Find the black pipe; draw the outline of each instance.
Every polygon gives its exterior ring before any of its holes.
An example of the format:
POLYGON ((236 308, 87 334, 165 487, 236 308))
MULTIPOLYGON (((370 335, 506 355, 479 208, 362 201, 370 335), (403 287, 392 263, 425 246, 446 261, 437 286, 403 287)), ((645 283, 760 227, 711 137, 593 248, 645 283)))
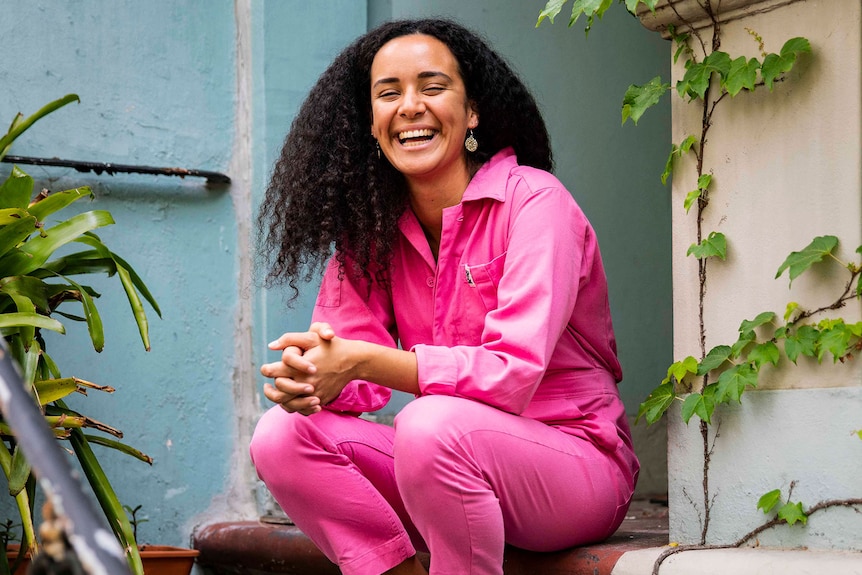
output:
POLYGON ((206 183, 217 184, 229 184, 232 180, 226 175, 218 172, 171 167, 159 167, 91 162, 71 160, 65 160, 57 158, 42 158, 6 155, 1 161, 9 163, 44 166, 73 168, 80 172, 94 172, 97 176, 104 172, 110 175, 117 173, 134 173, 186 177, 199 177, 206 178, 206 183))

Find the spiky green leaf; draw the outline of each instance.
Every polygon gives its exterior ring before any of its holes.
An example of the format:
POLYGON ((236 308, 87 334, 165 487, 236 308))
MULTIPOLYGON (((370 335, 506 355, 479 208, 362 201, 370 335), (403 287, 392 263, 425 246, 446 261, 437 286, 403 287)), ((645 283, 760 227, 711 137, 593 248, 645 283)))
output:
POLYGON ((47 104, 31 115, 19 121, 14 122, 12 128, 2 137, 0 137, 0 161, 6 155, 8 148, 16 139, 34 123, 46 115, 74 101, 80 101, 77 95, 73 94, 69 94, 65 96, 47 104))
POLYGON ((28 209, 29 213, 35 217, 40 221, 44 221, 48 216, 61 210, 74 202, 84 198, 92 198, 93 194, 90 188, 85 186, 52 193, 46 197, 30 205, 28 209))
POLYGON ((27 208, 32 194, 34 183, 33 178, 14 165, 12 171, 0 188, 0 208, 8 208, 23 209, 27 208))
POLYGON ((32 238, 24 244, 18 252, 11 252, 0 259, 0 270, 4 270, 4 275, 11 275, 26 274, 42 266, 55 251, 62 246, 78 238, 84 233, 100 227, 113 224, 114 220, 109 212, 99 210, 79 214, 43 232, 43 235, 32 238))

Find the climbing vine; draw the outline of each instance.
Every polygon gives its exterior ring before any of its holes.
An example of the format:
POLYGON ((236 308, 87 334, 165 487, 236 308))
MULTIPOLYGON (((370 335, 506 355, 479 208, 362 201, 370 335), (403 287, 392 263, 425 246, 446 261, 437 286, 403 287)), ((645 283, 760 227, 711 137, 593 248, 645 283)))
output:
MULTIPOLYGON (((675 362, 667 370, 667 375, 639 407, 637 419, 644 419, 650 424, 657 422, 675 402, 680 401, 683 422, 698 417, 703 446, 703 489, 700 544, 692 546, 681 546, 665 551, 656 563, 654 574, 665 557, 686 549, 714 547, 706 544, 712 500, 709 484, 709 466, 715 439, 710 442, 709 429, 716 407, 726 403, 739 403, 745 391, 757 387, 761 369, 767 365, 778 366, 783 357, 795 365, 800 357, 846 362, 862 351, 862 321, 851 323, 841 318, 823 317, 825 312, 842 308, 849 301, 862 298, 862 261, 840 261, 836 255, 839 239, 831 234, 814 238, 809 245, 790 253, 774 274, 776 279, 787 273, 790 283, 807 271, 831 264, 841 266, 847 274, 842 293, 825 297, 828 301, 820 307, 805 308, 796 302, 788 303, 781 316, 769 310, 739 324, 737 341, 707 349, 704 313, 708 266, 725 259, 731 246, 723 233, 705 230, 704 215, 711 201, 714 177, 704 164, 709 132, 723 103, 744 93, 764 89, 773 91, 777 83, 784 82, 799 59, 812 51, 808 39, 800 37, 787 39, 778 53, 767 53, 763 38, 754 30, 746 29, 759 49, 760 57, 733 56, 721 50, 721 25, 710 0, 699 1, 710 24, 702 33, 682 17, 673 1, 668 2, 685 32, 669 26, 668 33, 676 48, 673 58, 675 64, 682 58, 686 73, 673 87, 657 77, 644 84, 630 86, 624 95, 621 114, 623 125, 630 119, 634 124, 667 93, 674 91, 685 101, 700 107, 701 123, 699 133, 685 135, 681 142, 672 144, 660 181, 667 183, 679 159, 692 154, 696 170, 696 187, 685 195, 682 206, 687 214, 694 208, 697 241, 687 249, 687 255, 698 259, 698 312, 700 359, 690 356, 675 362)), ((862 499, 828 500, 807 508, 800 502, 792 500, 793 483, 785 500, 777 489, 763 495, 756 506, 772 518, 734 543, 720 547, 740 547, 765 530, 781 524, 805 524, 810 514, 835 506, 862 506, 862 499)), ((568 26, 573 26, 583 15, 586 19, 585 33, 589 33, 597 16, 601 18, 614 0, 574 0, 568 26)), ((539 16, 537 27, 545 18, 553 22, 568 0, 549 0, 539 16)), ((658 0, 625 0, 626 7, 633 15, 641 3, 654 12, 658 0)), ((862 245, 855 250, 862 260, 862 245)))

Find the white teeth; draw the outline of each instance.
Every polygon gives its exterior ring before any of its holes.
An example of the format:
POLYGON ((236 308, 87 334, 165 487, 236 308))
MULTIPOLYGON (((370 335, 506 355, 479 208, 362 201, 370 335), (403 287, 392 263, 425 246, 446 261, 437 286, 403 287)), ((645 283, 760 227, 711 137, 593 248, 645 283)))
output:
POLYGON ((431 137, 434 135, 434 131, 430 129, 421 129, 419 130, 412 130, 400 132, 398 136, 401 141, 406 139, 424 137, 431 137))

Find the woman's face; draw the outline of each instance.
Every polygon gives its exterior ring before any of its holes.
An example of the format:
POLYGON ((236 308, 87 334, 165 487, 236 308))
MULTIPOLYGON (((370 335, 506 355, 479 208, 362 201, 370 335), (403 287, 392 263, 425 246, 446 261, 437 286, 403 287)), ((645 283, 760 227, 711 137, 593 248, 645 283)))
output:
POLYGON ((462 185, 461 192, 469 180, 464 142, 467 130, 478 126, 478 116, 468 101, 465 87, 455 57, 444 43, 429 35, 413 34, 396 38, 384 44, 375 56, 371 68, 372 135, 377 139, 381 150, 393 166, 406 176, 409 184, 432 181, 438 186, 462 185))

